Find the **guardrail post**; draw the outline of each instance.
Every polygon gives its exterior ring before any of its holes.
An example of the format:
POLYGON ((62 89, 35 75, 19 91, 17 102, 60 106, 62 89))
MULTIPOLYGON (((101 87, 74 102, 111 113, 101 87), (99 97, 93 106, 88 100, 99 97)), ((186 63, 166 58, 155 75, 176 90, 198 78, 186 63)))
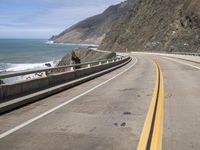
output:
POLYGON ((92 65, 88 64, 87 68, 90 68, 91 66, 92 65))
POLYGON ((114 58, 112 61, 113 62, 115 62, 114 58))
POLYGON ((106 63, 108 64, 109 62, 107 59, 106 63))
POLYGON ((99 62, 99 65, 102 65, 102 62, 99 62))
POLYGON ((74 67, 71 67, 70 70, 73 71, 74 71, 74 67))

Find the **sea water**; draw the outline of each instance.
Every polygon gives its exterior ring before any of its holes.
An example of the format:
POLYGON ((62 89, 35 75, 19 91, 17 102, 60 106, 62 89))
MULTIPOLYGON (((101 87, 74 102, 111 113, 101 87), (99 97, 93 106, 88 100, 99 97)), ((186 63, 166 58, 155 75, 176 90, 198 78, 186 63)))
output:
POLYGON ((69 44, 55 44, 52 42, 47 41, 49 40, 39 39, 0 39, 0 72, 20 71, 25 70, 33 69, 46 68, 45 64, 48 63, 52 65, 53 67, 65 54, 65 53, 81 47, 86 47, 89 45, 69 44))

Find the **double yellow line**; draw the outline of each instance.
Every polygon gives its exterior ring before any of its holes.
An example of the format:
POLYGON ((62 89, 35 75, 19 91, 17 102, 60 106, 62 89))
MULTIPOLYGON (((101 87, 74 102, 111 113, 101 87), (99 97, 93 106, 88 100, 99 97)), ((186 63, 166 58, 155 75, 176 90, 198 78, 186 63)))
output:
POLYGON ((164 97, 163 96, 164 91, 163 82, 163 76, 162 72, 158 63, 155 63, 156 67, 156 83, 153 96, 147 116, 144 127, 139 143, 137 150, 161 150, 162 148, 163 127, 163 104, 164 97))

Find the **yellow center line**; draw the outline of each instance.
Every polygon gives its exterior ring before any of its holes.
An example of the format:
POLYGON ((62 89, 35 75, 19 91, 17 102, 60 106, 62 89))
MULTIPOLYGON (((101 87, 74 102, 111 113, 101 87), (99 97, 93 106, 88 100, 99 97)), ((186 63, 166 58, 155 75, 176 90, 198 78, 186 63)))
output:
POLYGON ((164 111, 163 110, 164 108, 163 103, 164 99, 163 95, 164 93, 163 80, 163 74, 158 63, 155 63, 156 69, 156 80, 154 92, 152 99, 147 116, 142 133, 140 139, 137 150, 161 150, 162 148, 163 127, 163 120, 164 114, 163 116, 164 111))

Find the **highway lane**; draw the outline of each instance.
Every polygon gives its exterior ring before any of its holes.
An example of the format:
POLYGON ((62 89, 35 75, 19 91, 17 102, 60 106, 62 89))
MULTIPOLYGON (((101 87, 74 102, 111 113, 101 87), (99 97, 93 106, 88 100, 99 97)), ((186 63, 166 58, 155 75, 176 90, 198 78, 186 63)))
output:
MULTIPOLYGON (((81 97, 77 100, 34 122, 1 139, 0 140, 0 149, 4 150, 22 149, 23 150, 31 149, 52 150, 56 149, 61 150, 108 150, 112 149, 117 150, 130 150, 137 149, 137 147, 151 101, 156 79, 156 70, 152 59, 156 60, 161 67, 164 77, 164 117, 163 150, 199 150, 200 148, 200 95, 200 80, 199 76, 200 72, 200 64, 190 62, 177 59, 167 59, 160 56, 137 54, 138 63, 128 71, 100 87, 81 97)), ((0 131, 2 133, 72 98, 111 78, 131 66, 133 62, 108 74, 66 91, 25 107, 4 115, 0 117, 0 131)))
POLYGON ((177 59, 165 59, 158 57, 158 61, 162 67, 164 75, 165 101, 164 106, 164 135, 163 140, 164 138, 163 145, 164 143, 163 149, 168 150, 200 150, 200 129, 199 131, 200 123, 200 68, 199 64, 181 60, 177 59))
POLYGON ((162 69, 164 76, 164 120, 163 141, 163 145, 162 150, 200 150, 200 129, 199 131, 200 123, 200 91, 199 93, 200 87, 200 64, 184 60, 165 57, 152 55, 147 55, 145 56, 156 60, 160 65, 162 69))
MULTIPOLYGON (((0 146, 2 150, 17 149, 23 150, 31 149, 52 150, 56 149, 83 150, 92 150, 97 149, 108 150, 112 149, 119 150, 129 150, 136 149, 138 144, 141 133, 151 100, 152 95, 154 88, 155 80, 156 76, 155 67, 151 60, 138 56, 138 63, 128 71, 104 85, 79 98, 79 99, 26 126, 5 137, 0 140, 0 146)), ((114 76, 126 68, 127 68, 133 63, 133 60, 130 64, 113 72, 72 89, 66 91, 44 100, 25 107, 0 117, 1 129, 1 133, 2 133, 15 126, 43 112, 54 105, 56 105, 73 97, 114 76), (54 102, 59 100, 59 103, 54 102)))

